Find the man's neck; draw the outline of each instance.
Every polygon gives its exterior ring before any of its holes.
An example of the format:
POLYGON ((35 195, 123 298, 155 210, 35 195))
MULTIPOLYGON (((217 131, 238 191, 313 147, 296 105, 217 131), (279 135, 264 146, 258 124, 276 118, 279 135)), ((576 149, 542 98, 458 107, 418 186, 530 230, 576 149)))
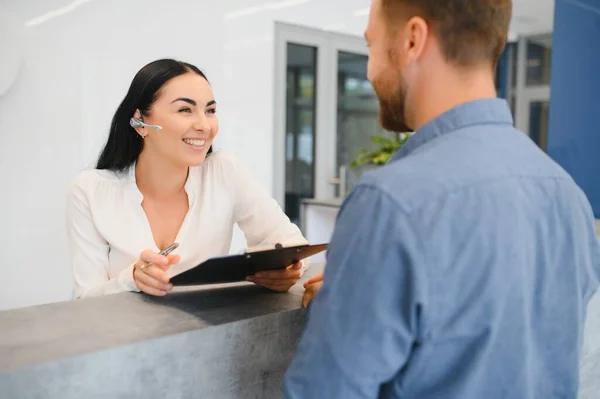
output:
POLYGON ((136 182, 139 189, 143 195, 157 199, 166 199, 171 198, 181 193, 184 188, 187 179, 189 168, 179 166, 165 161, 158 162, 159 156, 153 157, 149 154, 142 151, 136 164, 135 170, 136 182))
POLYGON ((484 70, 483 71, 460 74, 453 73, 441 74, 437 74, 437 77, 426 82, 420 96, 414 99, 413 105, 409 111, 411 118, 411 125, 417 130, 432 120, 461 104, 481 99, 497 98, 497 94, 494 83, 492 74, 484 70))

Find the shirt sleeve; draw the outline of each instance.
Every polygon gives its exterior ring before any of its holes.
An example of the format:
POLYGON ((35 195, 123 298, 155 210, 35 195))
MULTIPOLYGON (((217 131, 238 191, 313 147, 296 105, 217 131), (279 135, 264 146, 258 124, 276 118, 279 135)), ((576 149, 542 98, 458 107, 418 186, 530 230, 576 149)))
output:
POLYGON ((67 195, 66 220, 66 228, 74 279, 74 287, 73 298, 98 296, 128 291, 140 292, 133 280, 133 266, 131 265, 123 270, 120 274, 110 280, 108 275, 109 251, 109 245, 98 232, 94 224, 90 210, 88 198, 85 193, 78 184, 72 184, 67 195))
POLYGON ((309 311, 307 323, 292 363, 286 374, 284 388, 285 398, 328 398, 333 399, 376 398, 384 384, 393 379, 406 363, 419 336, 420 315, 427 293, 423 270, 421 241, 398 205, 383 192, 368 186, 357 186, 341 208, 328 251, 323 287, 314 298, 309 311))
MULTIPOLYGON (((235 193, 234 222, 238 224, 245 236, 249 250, 258 250, 268 248, 273 248, 275 244, 279 243, 285 246, 303 245, 308 243, 298 227, 290 221, 277 202, 255 178, 249 171, 242 162, 236 159, 234 163, 235 193)), ((303 262, 304 264, 302 271, 306 270, 307 262, 303 262)))

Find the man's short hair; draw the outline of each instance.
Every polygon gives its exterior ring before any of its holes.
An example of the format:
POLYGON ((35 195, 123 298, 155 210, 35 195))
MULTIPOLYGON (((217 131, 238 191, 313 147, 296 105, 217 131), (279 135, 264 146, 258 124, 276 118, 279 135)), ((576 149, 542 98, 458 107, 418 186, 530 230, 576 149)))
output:
POLYGON ((490 63, 495 67, 506 44, 512 11, 512 0, 381 0, 384 17, 393 31, 414 16, 419 16, 427 22, 441 44, 443 53, 448 62, 461 66, 472 66, 484 63, 490 63))

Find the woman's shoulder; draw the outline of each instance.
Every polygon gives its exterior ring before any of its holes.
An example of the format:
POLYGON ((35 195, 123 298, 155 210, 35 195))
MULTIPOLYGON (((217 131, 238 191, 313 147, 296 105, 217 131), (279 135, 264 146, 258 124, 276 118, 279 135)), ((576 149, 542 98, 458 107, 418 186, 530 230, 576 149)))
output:
POLYGON ((225 150, 216 150, 207 156, 206 162, 219 164, 225 166, 234 166, 240 162, 240 158, 233 153, 233 152, 225 150))
POLYGON ((98 191, 98 187, 102 187, 103 191, 107 189, 111 186, 121 186, 127 181, 127 173, 120 173, 108 170, 90 169, 85 169, 77 174, 70 182, 68 190, 70 194, 77 192, 80 193, 84 193, 88 195, 98 191))
POLYGON ((213 152, 206 157, 205 165, 215 172, 220 173, 233 173, 241 169, 245 169, 244 163, 241 160, 236 154, 230 151, 223 150, 219 150, 213 152))

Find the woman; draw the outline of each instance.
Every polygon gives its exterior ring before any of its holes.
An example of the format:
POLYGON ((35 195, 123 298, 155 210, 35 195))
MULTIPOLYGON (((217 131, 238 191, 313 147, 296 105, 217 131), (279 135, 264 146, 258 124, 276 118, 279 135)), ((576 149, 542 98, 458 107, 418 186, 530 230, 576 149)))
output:
MULTIPOLYGON (((126 96, 113 117, 108 140, 99 158, 96 169, 84 171, 75 180, 68 191, 67 230, 75 281, 75 297, 97 296, 126 291, 140 291, 161 297, 172 289, 169 279, 211 257, 225 255, 229 252, 234 223, 238 224, 244 233, 249 246, 293 245, 307 243, 301 233, 264 189, 257 184, 244 166, 232 154, 212 151, 212 143, 218 132, 216 105, 211 87, 204 74, 193 65, 169 59, 162 59, 148 64, 136 74, 126 96), (164 257, 158 253, 175 242, 179 243, 176 253, 164 257)), ((283 270, 250 276, 250 281, 275 291, 284 292, 295 284, 301 273, 301 263, 283 270)))

